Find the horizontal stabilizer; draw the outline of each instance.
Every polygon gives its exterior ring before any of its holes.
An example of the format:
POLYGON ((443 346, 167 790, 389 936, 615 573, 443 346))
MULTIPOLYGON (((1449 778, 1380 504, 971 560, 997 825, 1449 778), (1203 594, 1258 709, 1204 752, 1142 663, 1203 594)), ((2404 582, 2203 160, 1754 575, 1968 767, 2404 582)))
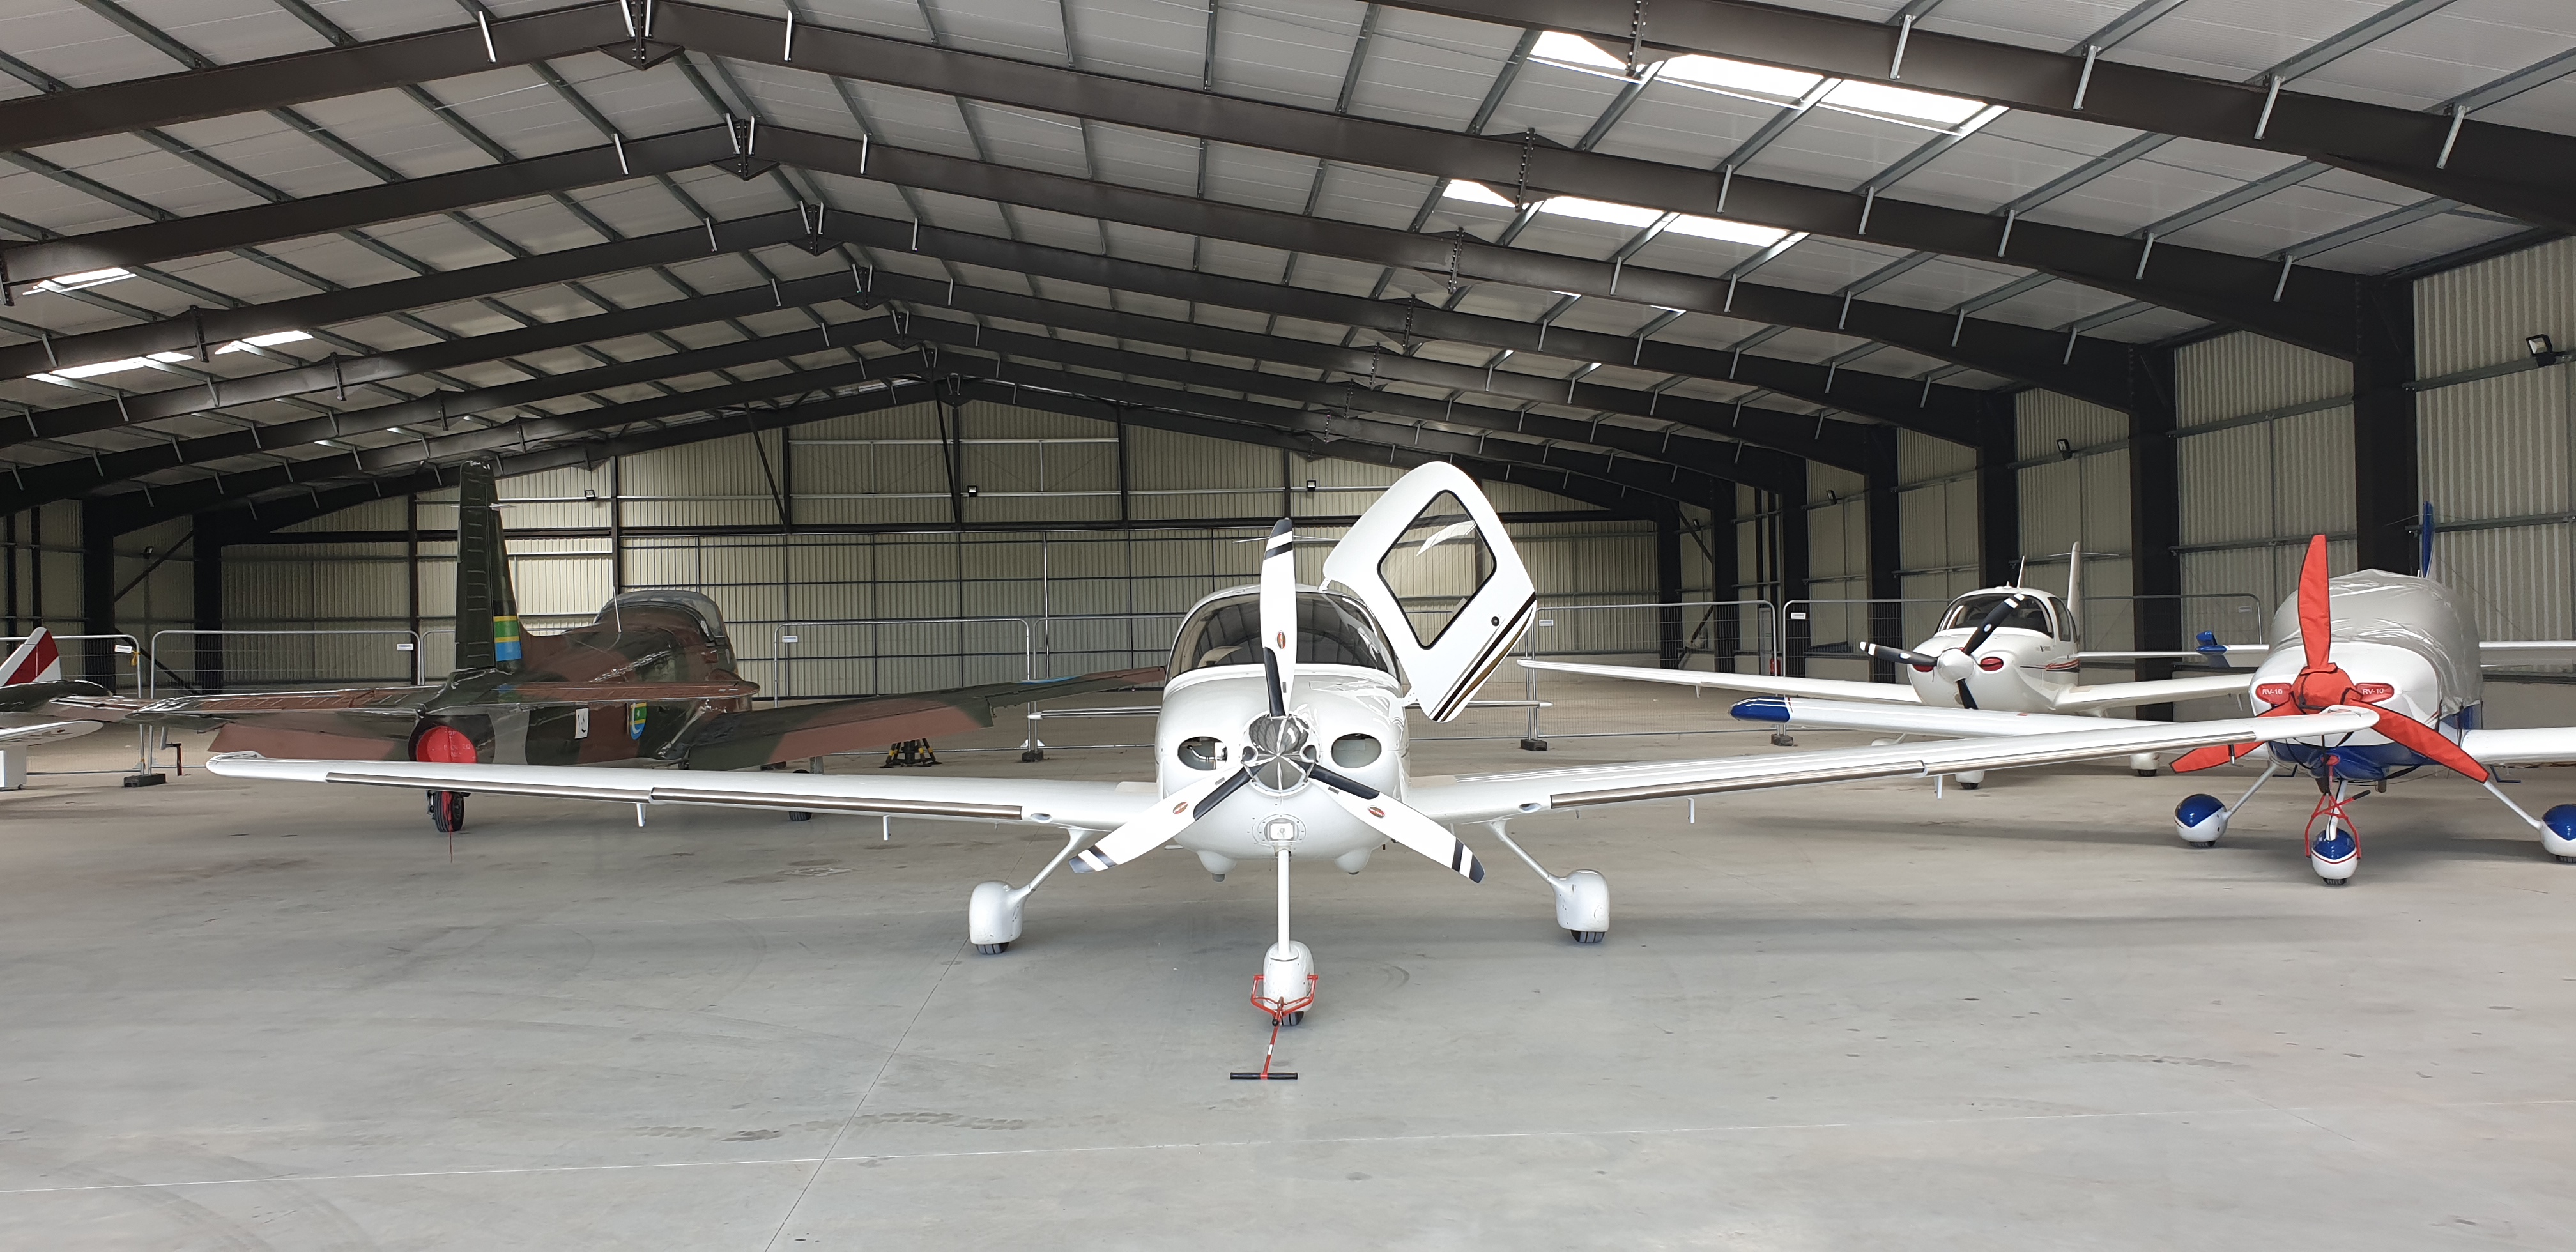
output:
POLYGON ((1046 699, 1158 684, 1164 677, 1160 666, 1030 682, 1004 682, 933 692, 878 696, 759 708, 721 715, 689 741, 684 762, 692 770, 732 770, 841 753, 876 750, 907 741, 952 735, 993 725, 995 709, 1046 699))

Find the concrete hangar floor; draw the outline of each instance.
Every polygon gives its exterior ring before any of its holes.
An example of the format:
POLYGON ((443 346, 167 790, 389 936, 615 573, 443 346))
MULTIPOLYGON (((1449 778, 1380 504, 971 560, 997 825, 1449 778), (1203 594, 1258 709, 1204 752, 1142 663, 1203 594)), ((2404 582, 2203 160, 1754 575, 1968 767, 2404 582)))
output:
MULTIPOLYGON (((453 851, 403 795, 187 779, 131 791, 102 776, 44 775, 0 804, 0 1245, 13 1248, 1571 1247, 2176 1248, 2576 1246, 2576 1200, 2561 1176, 2576 1117, 2565 1043, 2576 1031, 2576 877, 2458 779, 2400 786, 2362 810, 2367 869, 2350 891, 2321 889, 2301 858, 2302 801, 2257 805, 2215 850, 2185 850, 2170 831, 2183 780, 2133 778, 2121 763, 1995 778, 1979 793, 1891 783, 1737 797, 1516 825, 1550 868, 1597 867, 1615 887, 1609 942, 1579 947, 1553 926, 1547 890, 1499 849, 1481 887, 1412 857, 1383 856, 1362 876, 1300 872, 1300 929, 1323 954, 1318 1009, 1278 1044, 1296 1083, 1233 1082, 1268 1040, 1243 973, 1272 926, 1267 873, 1216 882, 1179 852, 1107 876, 1057 876, 1030 900, 1027 937, 997 958, 965 945, 968 887, 1033 872, 1056 841, 966 825, 866 821, 666 808, 640 831, 627 808, 484 797, 453 851)), ((1423 772, 1771 750, 1757 732, 1557 740, 1544 759, 1512 750, 1521 714, 1492 710, 1422 746, 1423 772)), ((1550 726, 1696 731, 1721 724, 1722 702, 1564 685, 1550 726)), ((1017 723, 942 745, 946 770, 1146 777, 1141 751, 1061 749, 1029 766, 1015 750, 1017 723)), ((116 763, 113 731, 38 757, 37 769, 116 763)), ((1064 740, 1131 742, 1145 721, 1062 722, 1064 740)), ((2576 770, 2522 772, 2536 794, 2576 792, 2576 770)))

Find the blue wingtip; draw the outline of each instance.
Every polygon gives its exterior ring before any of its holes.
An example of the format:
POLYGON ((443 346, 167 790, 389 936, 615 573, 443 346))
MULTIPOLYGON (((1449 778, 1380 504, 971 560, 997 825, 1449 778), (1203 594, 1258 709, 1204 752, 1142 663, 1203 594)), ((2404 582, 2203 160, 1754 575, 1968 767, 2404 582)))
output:
POLYGON ((2225 646, 2218 643, 2213 632, 2203 631, 2197 635, 2198 650, 2205 653, 2225 654, 2226 650, 2225 646))
POLYGON ((1790 721, 1790 710, 1786 699, 1778 697, 1758 697, 1737 702, 1730 710, 1732 717, 1743 720, 1754 720, 1784 723, 1790 721))

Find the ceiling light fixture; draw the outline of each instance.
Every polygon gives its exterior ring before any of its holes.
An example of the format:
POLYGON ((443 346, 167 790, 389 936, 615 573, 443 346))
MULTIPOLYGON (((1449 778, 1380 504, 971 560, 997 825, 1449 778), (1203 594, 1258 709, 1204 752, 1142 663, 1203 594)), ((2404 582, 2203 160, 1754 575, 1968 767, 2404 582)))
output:
POLYGON ((302 341, 314 338, 309 332, 301 330, 288 330, 249 337, 228 343, 216 349, 217 354, 229 353, 302 341))
POLYGON ((61 293, 67 293, 135 277, 131 271, 121 267, 110 267, 102 269, 58 276, 31 284, 28 290, 61 293))
POLYGON ((31 380, 60 385, 70 385, 72 381, 135 369, 148 368, 155 363, 175 363, 188 360, 188 354, 173 352, 159 352, 146 357, 138 357, 64 367, 27 376, 31 380))

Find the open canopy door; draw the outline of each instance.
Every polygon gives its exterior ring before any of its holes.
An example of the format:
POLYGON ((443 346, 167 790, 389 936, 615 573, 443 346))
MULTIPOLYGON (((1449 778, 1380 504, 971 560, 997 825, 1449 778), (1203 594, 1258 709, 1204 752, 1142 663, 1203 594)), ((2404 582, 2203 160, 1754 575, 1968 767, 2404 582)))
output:
POLYGON ((1491 505, 1464 472, 1442 462, 1415 468, 1380 497, 1326 557, 1323 583, 1344 587, 1366 606, 1387 636, 1411 688, 1410 698, 1436 721, 1452 721, 1528 625, 1534 606, 1534 586, 1491 505))

